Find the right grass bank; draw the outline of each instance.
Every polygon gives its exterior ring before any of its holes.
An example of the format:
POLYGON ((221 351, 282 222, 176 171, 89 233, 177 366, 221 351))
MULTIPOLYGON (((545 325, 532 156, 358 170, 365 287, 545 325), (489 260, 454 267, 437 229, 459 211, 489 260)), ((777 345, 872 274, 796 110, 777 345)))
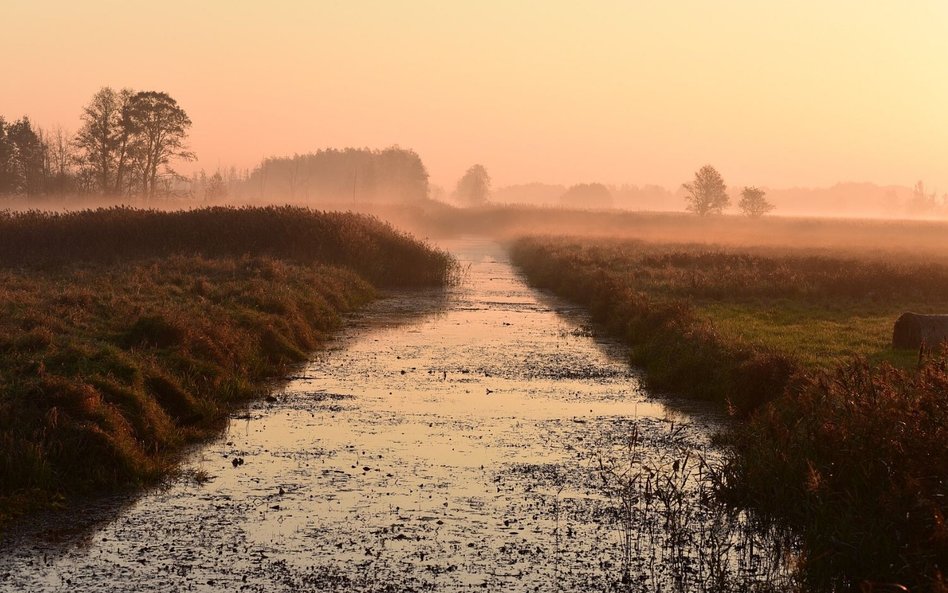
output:
POLYGON ((944 355, 891 349, 892 324, 902 311, 948 312, 948 268, 874 253, 817 252, 769 247, 759 249, 688 244, 662 244, 620 239, 526 238, 512 243, 512 258, 531 283, 585 306, 607 330, 630 346, 633 363, 643 367, 652 388, 720 402, 734 415, 724 496, 796 528, 804 543, 800 574, 816 589, 842 589, 876 583, 902 583, 920 590, 944 590, 942 571, 948 559, 948 529, 943 520, 948 508, 948 372, 944 355))

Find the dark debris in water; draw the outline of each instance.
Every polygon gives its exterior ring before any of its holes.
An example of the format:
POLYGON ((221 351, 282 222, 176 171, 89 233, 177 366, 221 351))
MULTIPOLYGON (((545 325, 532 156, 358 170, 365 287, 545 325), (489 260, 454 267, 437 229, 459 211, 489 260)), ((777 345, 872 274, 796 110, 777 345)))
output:
POLYGON ((445 295, 430 291, 394 294, 369 308, 337 339, 268 400, 256 403, 232 421, 223 438, 197 450, 185 468, 189 475, 214 477, 201 483, 185 478, 124 504, 78 508, 74 515, 89 518, 80 528, 64 529, 62 518, 0 544, 0 589, 13 591, 398 592, 449 591, 677 591, 740 590, 759 584, 781 588, 789 577, 777 539, 755 531, 747 515, 724 512, 710 503, 701 480, 717 458, 706 425, 668 410, 645 395, 620 346, 596 342, 582 312, 526 288, 496 246, 477 242, 457 245, 461 257, 472 261, 468 281, 445 295))

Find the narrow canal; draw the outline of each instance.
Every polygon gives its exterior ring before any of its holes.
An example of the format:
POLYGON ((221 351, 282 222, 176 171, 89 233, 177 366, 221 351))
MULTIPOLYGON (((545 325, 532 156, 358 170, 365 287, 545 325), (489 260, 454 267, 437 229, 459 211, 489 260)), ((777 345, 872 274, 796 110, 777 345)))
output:
POLYGON ((14 591, 591 591, 718 590, 724 585, 784 582, 787 557, 750 527, 744 514, 719 510, 706 491, 720 454, 709 444, 722 419, 713 411, 691 404, 675 409, 644 391, 621 346, 595 338, 582 311, 526 286, 497 245, 480 239, 446 243, 468 269, 463 284, 446 292, 402 293, 383 299, 351 319, 344 331, 268 398, 234 414, 224 435, 192 453, 179 480, 131 500, 99 501, 78 507, 73 518, 45 522, 11 535, 0 549, 0 589, 14 591))

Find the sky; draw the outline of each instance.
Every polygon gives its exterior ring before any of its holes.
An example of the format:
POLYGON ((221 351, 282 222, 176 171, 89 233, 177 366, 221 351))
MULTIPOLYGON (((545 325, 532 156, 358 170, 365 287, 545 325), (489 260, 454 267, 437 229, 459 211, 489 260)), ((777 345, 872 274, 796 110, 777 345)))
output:
POLYGON ((304 153, 327 147, 410 147, 420 154, 434 182, 450 189, 471 164, 483 163, 497 186, 535 181, 566 184, 588 182, 680 185, 702 165, 713 164, 729 182, 772 187, 827 186, 844 180, 906 185, 919 181, 948 193, 948 3, 941 0, 650 1, 480 0, 203 1, 5 0, 0 5, 0 114, 10 120, 25 114, 42 127, 77 129, 82 107, 101 86, 169 92, 192 118, 191 146, 200 159, 179 169, 251 168, 265 156, 304 153))

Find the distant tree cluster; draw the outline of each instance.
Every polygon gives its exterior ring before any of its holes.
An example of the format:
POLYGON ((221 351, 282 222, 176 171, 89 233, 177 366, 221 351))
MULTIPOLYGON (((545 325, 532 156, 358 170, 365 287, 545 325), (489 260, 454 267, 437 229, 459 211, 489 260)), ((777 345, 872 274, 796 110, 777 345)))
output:
POLYGON ((605 209, 613 207, 613 196, 609 189, 604 185, 600 183, 583 183, 572 186, 560 196, 559 201, 560 205, 571 208, 586 209, 605 209))
POLYGON ((195 157, 184 145, 192 122, 177 102, 166 93, 150 91, 137 92, 127 89, 118 92, 106 86, 97 93, 83 111, 82 124, 75 142, 87 182, 99 193, 118 195, 137 193, 150 197, 157 195, 162 179, 177 176, 169 164, 175 159, 191 160, 195 157))
POLYGON ((380 150, 350 148, 320 150, 314 153, 267 159, 249 175, 246 185, 251 188, 252 193, 262 197, 277 196, 295 201, 350 200, 360 202, 376 202, 385 201, 410 202, 427 198, 429 189, 428 173, 418 154, 411 150, 392 147, 380 150))
MULTIPOLYGON (((686 190, 687 210, 701 216, 705 216, 722 213, 730 204, 730 198, 727 193, 727 187, 720 173, 713 166, 705 165, 696 172, 692 182, 683 184, 682 188, 686 190)), ((759 188, 744 186, 738 206, 744 215, 753 218, 759 218, 775 207, 765 199, 765 192, 759 188)))
POLYGON ((246 170, 240 172, 234 167, 224 170, 219 170, 209 175, 204 170, 194 173, 189 181, 190 193, 193 198, 210 203, 224 204, 228 202, 229 198, 240 197, 245 197, 246 190, 250 173, 246 170))
POLYGON ((168 190, 173 181, 180 178, 170 166, 176 160, 194 159, 186 144, 191 121, 184 110, 167 93, 152 91, 115 90, 104 86, 82 110, 80 130, 73 136, 59 127, 49 132, 34 127, 26 116, 9 124, 0 116, 0 193, 33 196, 73 193, 89 193, 118 196, 136 194, 153 197, 168 190))
POLYGON ((923 181, 919 180, 913 187, 911 196, 907 202, 906 207, 909 214, 916 216, 926 216, 942 214, 943 215, 948 204, 948 194, 944 194, 939 197, 936 191, 928 191, 923 181))

